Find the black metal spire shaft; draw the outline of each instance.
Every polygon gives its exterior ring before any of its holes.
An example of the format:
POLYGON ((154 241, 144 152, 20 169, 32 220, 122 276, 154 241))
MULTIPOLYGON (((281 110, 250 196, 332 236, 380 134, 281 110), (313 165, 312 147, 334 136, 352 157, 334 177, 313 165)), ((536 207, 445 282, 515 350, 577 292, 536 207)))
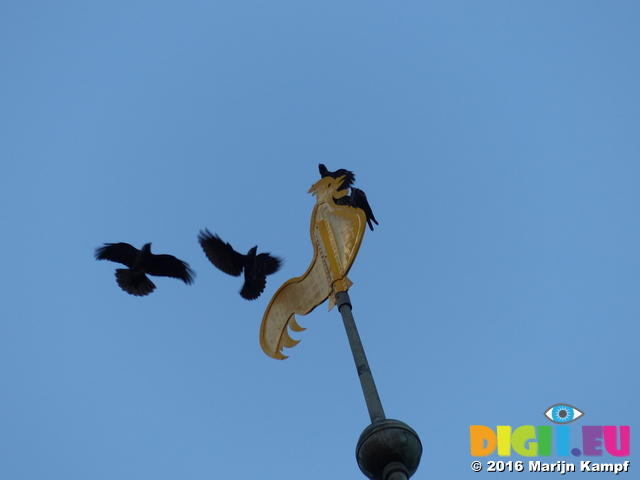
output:
POLYGON ((364 350, 352 313, 352 308, 349 296, 347 292, 340 292, 336 294, 336 303, 341 314, 354 359, 370 418, 372 423, 386 419, 385 414, 378 393, 364 350))
POLYGON ((418 467, 422 452, 421 442, 416 432, 403 422, 386 418, 377 390, 352 313, 352 308, 348 292, 338 292, 335 298, 344 323, 371 421, 370 425, 362 432, 356 448, 356 458, 360 469, 371 480, 407 480, 413 475, 418 467))

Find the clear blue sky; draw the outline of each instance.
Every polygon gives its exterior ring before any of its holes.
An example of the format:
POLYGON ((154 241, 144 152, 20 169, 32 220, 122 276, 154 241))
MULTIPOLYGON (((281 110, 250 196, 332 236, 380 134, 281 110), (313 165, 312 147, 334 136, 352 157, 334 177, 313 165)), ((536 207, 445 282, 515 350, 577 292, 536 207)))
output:
POLYGON ((354 170, 357 186, 365 190, 380 225, 367 233, 350 277, 355 316, 388 417, 405 421, 419 433, 425 449, 416 479, 482 477, 470 470, 469 425, 552 425, 542 415, 549 406, 566 401, 586 413, 575 425, 632 425, 632 457, 640 418, 637 410, 640 325, 640 6, 635 2, 581 2, 180 1, 42 2, 5 0, 0 5, 0 476, 6 480, 216 479, 296 479, 363 478, 354 459, 355 443, 369 421, 339 313, 322 305, 298 322, 307 328, 285 362, 268 359, 259 347, 258 328, 269 298, 285 280, 303 274, 312 257, 308 223, 315 198, 305 192, 318 179, 317 164, 354 170), (106 242, 122 241, 180 257, 198 273, 193 287, 172 279, 156 278, 157 290, 146 298, 131 297, 116 286, 113 263, 93 260, 94 249, 106 242), (244 252, 254 245, 286 259, 282 270, 269 278, 265 294, 253 303, 239 298, 240 280, 222 274, 208 262, 195 238, 205 226, 244 252))

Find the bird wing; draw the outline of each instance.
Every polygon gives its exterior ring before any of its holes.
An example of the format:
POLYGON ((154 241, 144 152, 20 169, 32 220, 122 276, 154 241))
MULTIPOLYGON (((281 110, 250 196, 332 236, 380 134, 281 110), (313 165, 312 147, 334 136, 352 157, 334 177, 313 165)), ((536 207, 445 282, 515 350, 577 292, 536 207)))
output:
POLYGON ((157 276, 163 276, 175 278, 183 280, 187 284, 191 284, 196 273, 191 269, 187 263, 180 260, 174 256, 165 254, 159 255, 152 254, 146 271, 147 274, 157 276))
POLYGON ((355 181, 355 174, 351 171, 344 169, 338 169, 334 174, 334 178, 338 178, 344 176, 344 178, 338 190, 343 190, 350 187, 355 181))
POLYGON ((120 242, 122 243, 108 243, 101 247, 95 249, 95 258, 98 260, 107 260, 123 264, 128 267, 132 268, 139 253, 139 250, 129 244, 120 242))
POLYGON ((377 226, 378 223, 374 216, 371 208, 369 204, 365 193, 360 189, 351 187, 351 203, 353 207, 362 209, 365 213, 369 227, 373 232, 372 220, 377 226))
POLYGON ((329 171, 324 164, 319 164, 319 173, 321 174, 321 178, 330 177, 336 179, 342 176, 345 177, 342 182, 338 190, 342 190, 350 187, 355 181, 355 174, 351 171, 344 169, 339 169, 334 172, 329 171))
POLYGON ((344 196, 340 198, 335 198, 334 196, 333 200, 336 205, 347 206, 351 206, 352 204, 351 196, 347 195, 344 196))
POLYGON ((256 262, 257 268, 259 272, 265 275, 270 275, 276 272, 281 268, 282 264, 282 260, 278 257, 272 256, 268 253, 262 253, 256 256, 256 262))
POLYGON ((240 276, 244 267, 244 258, 245 256, 235 251, 230 244, 223 241, 217 234, 212 234, 207 229, 199 232, 198 239, 207 257, 211 262, 215 266, 223 272, 233 276, 240 276))

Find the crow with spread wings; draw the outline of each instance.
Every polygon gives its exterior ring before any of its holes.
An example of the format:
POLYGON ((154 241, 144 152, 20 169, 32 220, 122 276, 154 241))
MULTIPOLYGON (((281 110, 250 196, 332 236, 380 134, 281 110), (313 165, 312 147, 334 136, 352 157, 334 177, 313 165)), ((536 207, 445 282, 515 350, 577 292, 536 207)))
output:
POLYGON ((108 260, 125 265, 128 269, 117 269, 115 274, 118 285, 126 292, 135 296, 144 296, 150 294, 156 287, 147 275, 170 277, 180 279, 188 285, 192 283, 195 273, 188 264, 171 255, 156 255, 151 253, 151 243, 147 243, 139 250, 128 243, 107 243, 95 250, 95 259, 100 260, 108 260))
POLYGON ((322 178, 329 177, 336 179, 344 175, 342 183, 338 190, 339 191, 347 188, 351 188, 351 194, 334 200, 337 205, 344 205, 362 209, 364 211, 369 228, 373 231, 374 230, 372 222, 378 225, 377 221, 368 202, 365 192, 352 186, 355 181, 355 174, 351 171, 344 169, 340 169, 333 172, 329 171, 324 164, 319 164, 318 168, 322 178))
POLYGON ((215 267, 232 276, 240 276, 244 269, 244 276, 245 282, 239 294, 246 300, 255 300, 261 295, 266 286, 266 276, 275 273, 281 268, 282 260, 267 253, 257 254, 257 246, 251 248, 246 255, 236 252, 229 243, 224 242, 217 234, 213 234, 206 228, 198 234, 198 239, 207 257, 215 267))

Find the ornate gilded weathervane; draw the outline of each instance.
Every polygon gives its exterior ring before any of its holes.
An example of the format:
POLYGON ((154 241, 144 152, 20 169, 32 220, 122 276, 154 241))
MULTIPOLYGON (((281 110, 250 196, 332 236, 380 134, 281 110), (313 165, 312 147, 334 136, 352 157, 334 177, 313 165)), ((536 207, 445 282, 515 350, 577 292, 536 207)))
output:
POLYGON ((263 351, 273 359, 288 359, 282 352, 284 348, 291 348, 300 343, 289 336, 289 329, 297 333, 306 330, 297 323, 295 315, 306 315, 328 298, 330 311, 336 304, 341 314, 361 384, 371 422, 361 435, 356 448, 357 461, 362 472, 371 480, 395 480, 408 479, 417 470, 422 451, 421 443, 416 432, 403 422, 386 418, 353 317, 351 302, 347 291, 352 284, 347 275, 358 253, 367 224, 373 230, 372 222, 377 223, 363 191, 351 186, 355 178, 352 172, 346 170, 328 171, 324 165, 319 165, 321 179, 312 186, 308 193, 315 195, 316 201, 311 218, 310 232, 313 249, 313 257, 310 265, 303 276, 290 279, 279 288, 272 298, 264 314, 260 330, 260 341, 263 351))
POLYGON ((345 179, 344 175, 337 178, 325 177, 314 184, 309 191, 316 197, 316 204, 312 213, 310 230, 314 253, 310 266, 302 276, 293 278, 284 283, 273 296, 264 314, 260 331, 260 341, 262 348, 267 355, 276 359, 284 359, 288 357, 282 354, 283 347, 291 348, 300 342, 289 337, 288 329, 298 332, 305 330, 296 323, 295 315, 305 315, 329 298, 329 311, 336 303, 336 293, 346 292, 352 284, 347 275, 357 255, 366 227, 366 215, 362 209, 349 206, 336 204, 335 200, 343 198, 348 194, 348 189, 340 189, 345 179))

